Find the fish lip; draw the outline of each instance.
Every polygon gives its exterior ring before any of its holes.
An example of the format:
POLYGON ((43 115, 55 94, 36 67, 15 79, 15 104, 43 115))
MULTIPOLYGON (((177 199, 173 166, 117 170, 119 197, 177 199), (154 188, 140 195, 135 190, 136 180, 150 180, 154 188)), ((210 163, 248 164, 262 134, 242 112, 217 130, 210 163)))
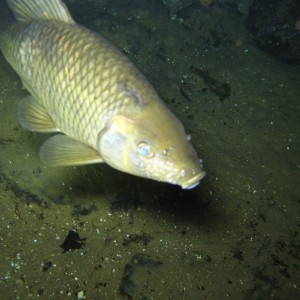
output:
POLYGON ((187 181, 180 185, 184 189, 192 189, 198 185, 203 177, 206 175, 206 172, 203 171, 201 172, 187 181))

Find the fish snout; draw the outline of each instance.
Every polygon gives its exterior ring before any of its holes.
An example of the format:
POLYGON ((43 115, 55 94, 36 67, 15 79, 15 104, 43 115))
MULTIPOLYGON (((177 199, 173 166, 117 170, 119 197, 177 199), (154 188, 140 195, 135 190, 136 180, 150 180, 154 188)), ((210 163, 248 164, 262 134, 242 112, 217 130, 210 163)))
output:
MULTIPOLYGON (((204 177, 206 173, 204 171, 200 171, 200 172, 193 176, 188 178, 188 180, 184 181, 178 184, 184 189, 192 189, 198 185, 203 177, 204 177)), ((186 173, 186 171, 184 169, 182 173, 186 173)))

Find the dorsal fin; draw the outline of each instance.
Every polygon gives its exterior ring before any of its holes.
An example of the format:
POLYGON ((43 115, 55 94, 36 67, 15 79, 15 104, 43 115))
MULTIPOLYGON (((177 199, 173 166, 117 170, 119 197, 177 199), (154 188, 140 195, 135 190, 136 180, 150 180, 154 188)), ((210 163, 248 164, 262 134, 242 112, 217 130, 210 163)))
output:
POLYGON ((62 22, 71 24, 75 22, 72 17, 64 3, 60 0, 7 0, 8 5, 13 13, 16 19, 21 22, 27 22, 41 20, 49 20, 62 22))

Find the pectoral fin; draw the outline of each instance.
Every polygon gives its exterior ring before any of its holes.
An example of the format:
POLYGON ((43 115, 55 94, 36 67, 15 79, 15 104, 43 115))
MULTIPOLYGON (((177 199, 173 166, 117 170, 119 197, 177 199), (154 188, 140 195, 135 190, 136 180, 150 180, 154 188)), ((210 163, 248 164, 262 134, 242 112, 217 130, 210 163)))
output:
POLYGON ((47 165, 55 167, 56 166, 70 166, 90 164, 103 162, 103 161, 98 152, 93 148, 89 146, 71 138, 65 135, 55 135, 47 140, 42 146, 40 150, 40 157, 47 165))
POLYGON ((42 132, 47 133, 60 131, 55 125, 51 118, 44 108, 36 99, 31 96, 28 96, 22 100, 19 104, 17 110, 17 114, 18 120, 22 127, 35 132, 42 132))

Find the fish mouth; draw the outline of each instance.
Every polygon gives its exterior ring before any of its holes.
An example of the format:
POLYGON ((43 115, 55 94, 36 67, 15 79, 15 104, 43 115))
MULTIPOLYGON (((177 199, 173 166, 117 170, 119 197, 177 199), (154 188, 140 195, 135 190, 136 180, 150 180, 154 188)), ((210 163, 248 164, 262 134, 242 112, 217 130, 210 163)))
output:
POLYGON ((203 171, 201 172, 187 181, 186 181, 180 185, 184 189, 192 189, 196 187, 200 182, 200 180, 204 177, 206 173, 203 171))

